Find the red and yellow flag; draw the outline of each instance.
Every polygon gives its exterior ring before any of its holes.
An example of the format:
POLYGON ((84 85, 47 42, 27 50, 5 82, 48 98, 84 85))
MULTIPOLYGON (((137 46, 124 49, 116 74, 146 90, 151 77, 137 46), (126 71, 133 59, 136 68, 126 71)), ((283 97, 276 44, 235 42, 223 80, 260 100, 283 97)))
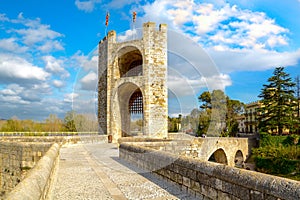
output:
POLYGON ((135 10, 132 14, 133 16, 134 17, 132 18, 134 23, 136 20, 136 13, 135 10))
POLYGON ((109 20, 110 15, 109 12, 107 12, 106 17, 105 27, 106 26, 108 26, 109 20))

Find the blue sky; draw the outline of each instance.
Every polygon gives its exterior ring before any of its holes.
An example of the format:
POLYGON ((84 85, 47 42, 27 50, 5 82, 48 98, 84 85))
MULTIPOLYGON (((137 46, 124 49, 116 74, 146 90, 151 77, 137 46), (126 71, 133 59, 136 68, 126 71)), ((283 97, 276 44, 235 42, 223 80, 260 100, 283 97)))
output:
MULTIPOLYGON (((205 77, 197 76, 187 67, 181 70, 170 61, 169 85, 170 89, 170 104, 170 115, 187 114, 193 107, 197 107, 197 95, 206 89, 208 84, 210 89, 224 89, 227 95, 234 99, 240 100, 246 103, 256 100, 262 86, 271 75, 274 67, 284 66, 293 78, 300 73, 300 21, 300 0, 282 0, 210 0, 206 1, 186 0, 155 0, 150 1, 136 0, 114 0, 110 1, 100 0, 67 0, 63 1, 51 0, 2 0, 0 7, 0 118, 8 119, 15 115, 21 119, 45 120, 51 112, 61 117, 72 108, 81 112, 87 112, 96 114, 96 97, 95 93, 97 76, 97 61, 95 52, 98 42, 105 36, 105 12, 110 11, 110 18, 108 30, 116 30, 119 35, 132 28, 131 17, 132 10, 137 12, 137 19, 135 27, 141 27, 142 23, 152 20, 158 24, 167 23, 170 30, 182 35, 199 44, 215 64, 215 73, 205 77), (181 85, 181 80, 191 87, 191 92, 181 85), (180 103, 181 109, 176 109, 180 103)), ((182 42, 181 48, 189 47, 182 42)))

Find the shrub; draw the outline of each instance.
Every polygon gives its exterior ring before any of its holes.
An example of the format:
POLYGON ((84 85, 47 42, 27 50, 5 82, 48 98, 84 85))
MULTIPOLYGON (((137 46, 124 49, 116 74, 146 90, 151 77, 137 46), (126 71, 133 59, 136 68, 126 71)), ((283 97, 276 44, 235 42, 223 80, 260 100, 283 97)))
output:
POLYGON ((282 142, 288 137, 286 136, 273 136, 268 133, 263 133, 265 132, 261 133, 260 134, 260 147, 267 147, 274 146, 276 147, 284 143, 282 142))
POLYGON ((282 174, 280 175, 294 174, 300 171, 300 156, 299 137, 298 135, 280 136, 272 136, 267 133, 261 133, 260 136, 260 147, 252 150, 257 169, 258 171, 271 174, 277 174, 275 175, 282 174))
POLYGON ((299 144, 299 136, 294 134, 287 136, 285 140, 283 142, 284 145, 295 145, 299 144))
POLYGON ((261 172, 273 174, 288 174, 299 171, 300 169, 300 160, 291 160, 283 158, 264 158, 259 156, 255 158, 257 170, 261 172))

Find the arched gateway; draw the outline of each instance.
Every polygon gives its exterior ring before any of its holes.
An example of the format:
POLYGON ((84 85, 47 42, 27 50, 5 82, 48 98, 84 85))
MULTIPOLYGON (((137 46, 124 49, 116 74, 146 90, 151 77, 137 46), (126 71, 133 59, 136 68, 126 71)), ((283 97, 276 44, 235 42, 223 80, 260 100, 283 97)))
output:
POLYGON ((161 24, 157 30, 156 24, 152 22, 148 22, 143 25, 143 33, 142 38, 124 42, 116 42, 116 31, 110 31, 104 39, 100 41, 99 46, 98 79, 98 117, 100 133, 104 134, 111 135, 114 142, 121 137, 130 136, 134 135, 133 132, 132 122, 133 118, 137 117, 142 127, 139 131, 139 135, 147 137, 155 137, 160 138, 167 137, 167 118, 168 114, 167 93, 167 27, 165 24, 161 24))

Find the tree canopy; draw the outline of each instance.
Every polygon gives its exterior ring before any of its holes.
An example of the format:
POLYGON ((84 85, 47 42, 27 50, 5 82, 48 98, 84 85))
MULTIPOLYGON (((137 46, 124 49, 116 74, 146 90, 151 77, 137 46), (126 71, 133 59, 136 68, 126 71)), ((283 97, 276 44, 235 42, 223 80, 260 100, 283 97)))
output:
POLYGON ((295 121, 296 101, 293 88, 295 84, 292 80, 289 74, 284 71, 284 67, 277 67, 274 71, 272 76, 268 80, 268 84, 264 84, 258 97, 261 98, 262 107, 258 109, 259 114, 258 116, 259 122, 259 126, 262 131, 270 131, 273 133, 277 133, 282 136, 284 130, 288 130, 293 131, 295 124, 299 123, 295 121))
POLYGON ((46 120, 42 122, 39 122, 31 120, 21 120, 16 117, 12 117, 11 119, 7 120, 0 120, 0 131, 7 132, 18 132, 16 131, 25 132, 91 132, 98 131, 98 123, 96 117, 91 114, 78 114, 73 111, 68 111, 63 120, 59 118, 54 114, 50 114, 46 120))
POLYGON ((202 135, 203 134, 218 136, 222 135, 223 136, 235 136, 238 130, 238 124, 236 119, 237 115, 242 113, 244 109, 244 104, 237 100, 233 100, 226 96, 222 90, 213 90, 211 93, 207 91, 203 92, 198 98, 201 103, 200 107, 201 111, 200 115, 199 120, 198 134, 202 135))

